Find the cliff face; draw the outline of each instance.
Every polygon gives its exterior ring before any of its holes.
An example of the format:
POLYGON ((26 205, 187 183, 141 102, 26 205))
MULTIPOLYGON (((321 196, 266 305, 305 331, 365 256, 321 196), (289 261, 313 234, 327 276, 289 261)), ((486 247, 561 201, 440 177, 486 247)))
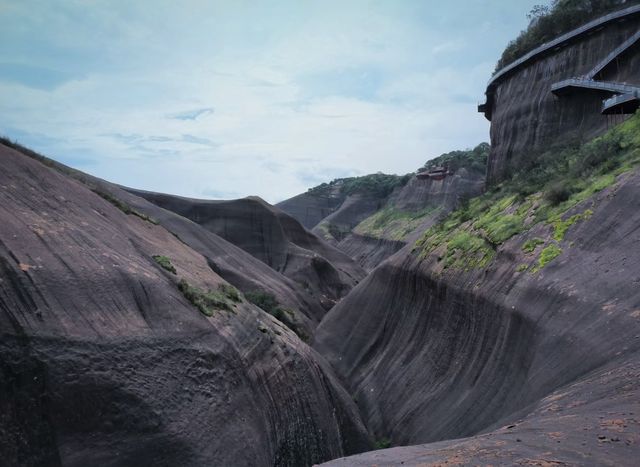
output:
MULTIPOLYGON (((567 79, 587 75, 593 68, 617 47, 638 31, 640 24, 640 15, 636 14, 621 21, 616 21, 582 35, 538 56, 497 81, 488 91, 491 126, 491 152, 488 169, 488 182, 492 184, 500 181, 511 171, 528 167, 538 154, 554 146, 586 141, 603 132, 614 123, 619 123, 624 116, 607 116, 601 114, 602 100, 612 94, 586 89, 575 89, 557 97, 551 93, 551 85, 567 79)), ((596 78, 603 81, 640 85, 640 45, 636 44, 621 55, 596 78)))
MULTIPOLYGON (((322 359, 283 325, 235 293, 205 257, 140 209, 160 215, 161 209, 111 185, 97 186, 94 178, 86 177, 95 194, 86 184, 57 171, 0 144, 0 451, 3 465, 188 465, 307 465, 368 447, 367 436, 353 403, 322 359), (210 317, 193 305, 205 303, 210 317)), ((168 212, 161 222, 183 226, 179 235, 189 233, 201 250, 215 251, 214 235, 184 219, 191 229, 176 221, 176 215, 168 212)), ((261 270, 251 271, 256 260, 227 243, 241 253, 222 268, 229 272, 236 264, 251 277, 259 276, 261 270)))
POLYGON ((390 203, 400 210, 416 211, 428 207, 440 208, 444 211, 448 211, 455 207, 460 200, 474 197, 480 194, 484 187, 484 174, 471 171, 465 168, 461 168, 452 175, 442 180, 427 179, 423 180, 414 177, 400 190, 390 197, 390 203))
MULTIPOLYGON (((526 247, 527 240, 550 238, 554 226, 535 223, 526 234, 515 235, 500 246, 485 266, 477 266, 475 253, 459 258, 440 246, 428 253, 407 248, 382 264, 325 318, 317 330, 315 347, 324 354, 350 388, 370 429, 378 439, 389 438, 393 444, 403 445, 438 441, 485 433, 466 440, 394 449, 333 462, 328 465, 368 465, 373 462, 383 465, 419 465, 423 462, 496 463, 512 464, 522 459, 539 460, 542 452, 555 462, 627 465, 640 454, 638 411, 640 407, 640 386, 636 380, 640 366, 640 275, 640 236, 640 170, 621 175, 613 185, 577 205, 562 218, 569 218, 589 208, 588 215, 563 230, 560 256, 543 267, 531 267, 531 251, 544 256, 540 246, 526 247), (604 442, 610 448, 605 452, 601 447, 604 442)), ((463 235, 455 234, 450 244, 464 248, 463 235)))
POLYGON ((343 253, 329 245, 308 231, 295 219, 258 198, 250 198, 228 201, 216 201, 189 199, 164 194, 136 191, 132 191, 157 205, 193 221, 244 250, 270 267, 293 280, 318 299, 325 309, 330 308, 364 277, 364 272, 356 263, 343 253))
POLYGON ((339 208, 347 196, 340 192, 339 185, 324 193, 303 193, 294 197, 278 203, 276 206, 296 219, 306 228, 311 230, 323 219, 339 208))
POLYGON ((375 195, 367 193, 359 193, 347 196, 338 209, 323 219, 312 231, 334 245, 337 245, 346 237, 350 234, 354 227, 367 218, 375 213, 385 205, 386 198, 381 198, 375 195))
MULTIPOLYGON (((366 217, 358 217, 359 222, 347 233, 342 235, 337 247, 353 258, 367 270, 371 270, 389 257, 397 252, 408 243, 413 243, 419 235, 434 224, 444 215, 456 207, 462 200, 471 198, 480 194, 484 187, 484 175, 462 168, 442 180, 412 178, 405 186, 393 192, 385 203, 366 217)), ((327 218, 327 222, 332 218, 327 218)))

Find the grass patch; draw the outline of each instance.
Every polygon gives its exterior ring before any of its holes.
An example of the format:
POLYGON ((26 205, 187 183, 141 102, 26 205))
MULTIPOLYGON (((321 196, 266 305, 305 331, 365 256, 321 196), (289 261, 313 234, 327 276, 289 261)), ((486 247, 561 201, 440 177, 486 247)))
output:
POLYGON ((199 309, 200 312, 209 317, 213 316, 214 312, 217 310, 223 310, 232 311, 231 307, 227 301, 227 297, 220 291, 205 291, 197 287, 190 285, 186 280, 182 279, 178 284, 179 289, 187 300, 199 309))
POLYGON ((523 244, 522 249, 523 252, 529 254, 533 252, 537 247, 538 246, 543 244, 546 242, 542 239, 538 238, 534 238, 528 240, 523 244))
POLYGON ((154 255, 153 258, 161 267, 175 275, 177 273, 176 269, 172 264, 169 258, 165 256, 159 255, 154 255))
POLYGON ((553 244, 546 247, 542 250, 538 260, 538 270, 543 268, 550 262, 556 258, 562 253, 562 249, 556 245, 553 244))
POLYGON ((485 267, 493 259, 495 252, 489 243, 484 239, 480 237, 463 230, 455 233, 448 242, 447 252, 445 258, 445 267, 451 267, 468 270, 474 268, 485 267))
POLYGON ((378 211, 368 218, 364 220, 354 228, 354 232, 361 235, 378 238, 385 238, 400 241, 413 231, 424 221, 426 217, 433 214, 441 208, 429 207, 419 211, 401 211, 389 206, 378 211))
MULTIPOLYGON (((563 241, 569 228, 579 222, 587 221, 593 213, 591 209, 569 216, 569 211, 596 193, 614 184, 617 176, 640 165, 640 113, 589 143, 574 147, 556 148, 533 160, 532 164, 513 174, 511 178, 496 186, 482 196, 470 200, 424 233, 414 246, 422 258, 440 248, 444 248, 445 267, 466 269, 486 267, 493 259, 497 248, 515 235, 529 231, 533 226, 543 223, 550 227, 550 235, 548 240, 563 241), (567 189, 564 193, 557 194, 560 184, 567 189)), ((559 246, 554 245, 544 249, 537 271, 563 251, 559 246)), ((537 246, 548 241, 542 238, 528 240, 522 248, 525 253, 532 253, 537 246)))
POLYGON ((247 292, 244 295, 249 302, 257 306, 285 325, 300 337, 301 340, 307 342, 309 338, 304 331, 297 326, 294 320, 294 312, 283 307, 281 307, 275 296, 273 294, 259 290, 247 292))
POLYGON ((560 241, 564 240, 567 231, 571 226, 580 221, 585 220, 590 218, 593 213, 593 210, 588 209, 582 213, 574 215, 565 220, 559 219, 553 221, 554 230, 553 237, 556 241, 560 241))
POLYGON ((375 450, 386 449, 390 447, 391 443, 390 439, 386 438, 381 438, 383 439, 376 440, 374 444, 374 448, 375 450))
POLYGON ((524 264, 519 264, 516 269, 516 272, 523 272, 527 270, 529 266, 528 265, 523 263, 524 264))

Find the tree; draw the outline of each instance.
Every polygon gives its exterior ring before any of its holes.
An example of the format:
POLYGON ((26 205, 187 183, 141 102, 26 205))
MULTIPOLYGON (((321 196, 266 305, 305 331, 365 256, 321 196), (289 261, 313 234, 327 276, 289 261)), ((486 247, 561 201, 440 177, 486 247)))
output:
POLYGON ((539 21, 540 18, 546 16, 550 13, 550 9, 547 5, 538 4, 534 5, 530 12, 526 15, 530 22, 530 24, 534 24, 539 21))

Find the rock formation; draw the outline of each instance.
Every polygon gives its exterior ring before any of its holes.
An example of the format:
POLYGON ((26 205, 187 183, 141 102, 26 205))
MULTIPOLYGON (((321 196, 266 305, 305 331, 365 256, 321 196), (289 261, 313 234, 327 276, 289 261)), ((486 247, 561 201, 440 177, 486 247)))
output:
POLYGON ((269 205, 261 199, 254 197, 230 201, 215 201, 191 199, 163 194, 128 190, 162 207, 201 225, 207 230, 214 233, 244 250, 273 269, 292 279, 320 301, 326 310, 330 308, 364 277, 364 271, 347 256, 310 233, 297 221, 277 208, 269 205))
POLYGON ((470 208, 470 214, 459 213, 445 220, 445 226, 428 230, 422 240, 383 263, 326 316, 316 331, 315 346, 336 369, 357 402, 365 422, 377 440, 389 439, 393 445, 431 444, 368 454, 326 465, 420 465, 431 462, 510 464, 547 461, 574 465, 629 464, 640 455, 640 385, 637 380, 640 368, 640 232, 640 171, 635 146, 625 146, 636 139, 640 116, 636 116, 622 143, 635 169, 622 166, 602 189, 588 190, 553 209, 538 193, 519 201, 517 196, 493 194, 484 207, 481 200, 470 208), (472 436, 464 441, 444 441, 472 436))
POLYGON ((506 465, 636 465, 640 451, 640 116, 602 117, 602 94, 593 83, 637 82, 640 7, 630 7, 541 46, 492 78, 482 110, 492 121, 488 188, 483 181, 488 146, 445 154, 409 177, 376 175, 332 181, 273 207, 256 197, 227 201, 196 200, 120 187, 69 168, 16 145, 0 144, 0 460, 7 466, 159 465, 306 466, 327 461, 329 466, 506 465))
MULTIPOLYGON (((315 225, 312 230, 317 236, 334 245, 356 261, 364 268, 369 271, 407 244, 415 241, 422 232, 463 201, 480 194, 484 187, 485 169, 489 146, 484 143, 471 150, 450 152, 430 161, 429 165, 447 164, 451 170, 449 175, 441 179, 420 178, 413 175, 405 176, 407 181, 380 196, 380 190, 368 189, 355 192, 344 197, 334 210, 315 225)), ((288 211, 293 217, 313 211, 309 206, 317 205, 320 201, 313 203, 312 198, 326 199, 328 193, 338 200, 342 180, 337 180, 325 187, 317 187, 304 194, 280 203, 279 207, 288 211)))
MULTIPOLYGON (((2 336, 0 347, 0 452, 5 466, 54 465, 305 465, 368 448, 367 435, 353 403, 322 358, 279 322, 247 301, 210 266, 208 258, 138 208, 146 204, 154 215, 161 210, 138 197, 136 207, 128 203, 136 197, 114 187, 107 193, 22 154, 3 145, 0 149, 0 329, 2 336)), ((201 251, 213 247, 212 234, 193 224, 201 251)), ((240 255, 226 264, 241 267, 251 278, 261 274, 240 255)), ((163 222, 174 225, 168 216, 163 222)))
POLYGON ((616 55, 616 49, 637 33, 640 26, 640 6, 632 6, 618 13, 593 21, 591 25, 571 32, 551 43, 544 44, 518 61, 495 73, 487 88, 487 103, 479 107, 491 122, 491 154, 488 170, 488 183, 498 182, 514 171, 527 169, 535 159, 536 155, 551 147, 565 146, 587 141, 624 119, 625 115, 602 115, 603 99, 616 94, 604 88, 596 89, 580 86, 567 86, 563 92, 552 93, 552 87, 568 79, 582 77, 604 82, 640 86, 640 43, 635 42, 616 55))

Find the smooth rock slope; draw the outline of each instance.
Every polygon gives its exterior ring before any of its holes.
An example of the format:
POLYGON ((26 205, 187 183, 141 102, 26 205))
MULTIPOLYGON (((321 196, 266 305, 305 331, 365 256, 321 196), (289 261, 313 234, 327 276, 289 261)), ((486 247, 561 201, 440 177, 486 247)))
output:
MULTIPOLYGON (((473 263, 480 253, 470 253, 467 258, 456 256, 454 248, 471 248, 472 238, 453 231, 451 239, 430 250, 419 244, 414 250, 410 246, 381 265, 326 317, 317 330, 315 346, 329 360, 349 387, 370 430, 378 440, 389 438, 394 446, 419 445, 370 453, 326 465, 352 465, 497 464, 633 465, 640 456, 640 384, 637 379, 640 357, 640 169, 619 175, 614 184, 579 203, 552 224, 534 223, 498 246, 488 261, 473 263), (442 441, 473 436, 465 440, 442 441)), ((514 198, 495 209, 513 212, 518 207, 524 219, 531 219, 542 204, 534 197, 520 205, 514 198)))
MULTIPOLYGON (((124 200, 136 198, 116 188, 100 197, 82 182, 0 144, 0 412, 0 450, 3 466, 84 465, 306 465, 368 448, 368 437, 353 403, 322 359, 282 324, 240 296, 234 299, 227 282, 215 271, 203 255, 124 200), (181 280, 217 297, 209 318, 199 311, 177 285, 181 280), (154 258, 157 254, 168 258, 176 273, 166 270, 154 258)), ((202 251, 213 246, 209 232, 198 240, 202 251)), ((150 204, 138 197, 138 205, 150 204)), ((244 263, 248 273, 252 263, 244 263)))
POLYGON ((216 201, 189 199, 170 195, 130 190, 157 205, 189 219, 246 251, 275 270, 290 278, 319 300, 325 309, 329 309, 364 277, 365 273, 353 260, 306 230, 299 222, 279 209, 255 197, 229 201, 216 201))

